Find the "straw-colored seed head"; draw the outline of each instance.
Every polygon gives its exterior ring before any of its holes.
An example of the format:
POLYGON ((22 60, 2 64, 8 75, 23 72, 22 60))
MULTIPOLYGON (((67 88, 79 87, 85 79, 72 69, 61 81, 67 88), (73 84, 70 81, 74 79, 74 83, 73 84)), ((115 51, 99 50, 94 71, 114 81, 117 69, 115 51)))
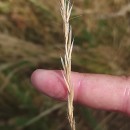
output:
POLYGON ((73 46, 74 41, 72 37, 72 30, 71 26, 69 22, 72 9, 72 5, 70 1, 71 0, 61 0, 61 13, 63 20, 64 25, 65 41, 65 54, 63 59, 61 56, 61 61, 63 68, 64 72, 63 73, 64 80, 66 84, 66 86, 68 90, 68 117, 70 125, 72 130, 75 130, 75 122, 73 114, 73 107, 74 91, 73 86, 71 80, 71 58, 73 46))

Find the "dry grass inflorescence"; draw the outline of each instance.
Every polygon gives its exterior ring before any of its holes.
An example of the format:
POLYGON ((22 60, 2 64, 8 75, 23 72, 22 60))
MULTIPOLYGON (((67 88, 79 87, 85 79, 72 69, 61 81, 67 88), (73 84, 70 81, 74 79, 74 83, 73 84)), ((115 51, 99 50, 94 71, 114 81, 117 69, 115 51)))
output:
POLYGON ((68 91, 68 117, 70 125, 72 130, 75 130, 75 121, 73 113, 73 104, 74 94, 74 90, 73 85, 71 81, 71 64, 73 45, 74 41, 72 37, 72 28, 69 22, 70 22, 70 17, 72 9, 72 5, 70 0, 63 0, 59 1, 61 2, 61 13, 63 20, 64 25, 65 39, 65 55, 63 59, 61 56, 61 60, 62 64, 64 70, 63 75, 68 91))

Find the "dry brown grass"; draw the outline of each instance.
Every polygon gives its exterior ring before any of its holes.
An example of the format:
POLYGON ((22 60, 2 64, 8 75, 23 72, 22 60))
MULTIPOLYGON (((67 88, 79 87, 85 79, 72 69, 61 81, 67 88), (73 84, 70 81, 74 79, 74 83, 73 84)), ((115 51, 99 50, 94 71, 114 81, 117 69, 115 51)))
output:
MULTIPOLYGON (((26 113, 25 118, 32 117, 36 117, 42 113, 43 108, 46 107, 44 110, 51 108, 54 102, 38 93, 33 88, 34 92, 30 91, 31 85, 29 81, 31 72, 37 68, 57 69, 61 69, 61 64, 59 60, 59 54, 65 51, 64 50, 62 28, 62 22, 59 16, 59 8, 57 0, 50 1, 42 0, 38 0, 36 3, 25 0, 12 0, 12 4, 5 5, 8 0, 0 2, 4 3, 5 9, 1 8, 0 19, 0 32, 1 30, 0 39, 0 82, 3 90, 0 94, 1 99, 0 104, 3 108, 0 107, 0 124, 2 124, 3 120, 1 116, 5 114, 8 117, 3 126, 10 126, 14 125, 14 130, 16 127, 17 121, 11 116, 19 114, 14 109, 22 110, 21 106, 23 107, 27 107, 29 111, 34 111, 30 115, 27 110, 23 113, 26 113), (6 98, 11 99, 8 101, 15 105, 10 106, 6 98), (19 104, 14 100, 21 97, 19 104), (19 63, 21 61, 27 61, 27 64, 19 63), (27 101, 31 98, 29 103, 22 102, 23 100, 27 101), (32 106, 36 106, 37 109, 32 110, 32 106), (50 106, 46 105, 50 102, 50 106), (12 110, 15 112, 12 114, 12 110)), ((75 7, 72 12, 72 17, 70 20, 71 24, 75 33, 75 45, 73 49, 73 61, 72 70, 81 72, 104 73, 118 75, 130 75, 130 37, 130 27, 129 10, 123 15, 112 17, 112 14, 116 14, 122 10, 129 3, 128 0, 100 0, 88 1, 87 5, 84 4, 84 0, 75 0, 74 3, 75 7), (75 18, 75 14, 80 16, 75 18)), ((108 112, 98 111, 93 111, 92 113, 98 120, 98 128, 101 124, 103 130, 109 129, 113 130, 117 129, 126 130, 130 129, 129 120, 130 119, 118 114, 111 115, 110 117, 108 112)), ((40 121, 29 126, 28 130, 39 129, 48 129, 52 130, 57 129, 68 129, 67 123, 65 117, 66 114, 64 108, 56 111, 47 116, 40 121), (59 127, 59 120, 63 121, 59 127), (47 128, 42 125, 46 124, 47 128), (57 117, 57 120, 52 117, 57 117)), ((76 117, 77 129, 85 130, 96 129, 96 126, 90 127, 89 120, 86 120, 78 108, 75 108, 77 119, 76 117)), ((11 129, 10 127, 5 129, 11 129)))

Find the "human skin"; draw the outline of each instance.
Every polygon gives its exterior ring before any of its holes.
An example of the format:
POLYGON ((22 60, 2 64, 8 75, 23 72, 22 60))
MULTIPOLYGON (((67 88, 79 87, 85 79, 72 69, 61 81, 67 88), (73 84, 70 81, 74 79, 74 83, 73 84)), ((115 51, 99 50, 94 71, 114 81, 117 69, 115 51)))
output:
MULTIPOLYGON (((122 112, 128 114, 130 117, 130 78, 125 76, 116 76, 100 74, 88 74, 82 73, 72 72, 71 79, 74 89, 74 102, 76 102, 83 105, 98 109, 116 111, 122 112)), ((34 71, 31 77, 31 81, 34 87, 44 94, 55 99, 60 100, 62 101, 67 100, 67 93, 68 93, 62 74, 60 70, 45 70, 39 69, 35 71, 34 71)))

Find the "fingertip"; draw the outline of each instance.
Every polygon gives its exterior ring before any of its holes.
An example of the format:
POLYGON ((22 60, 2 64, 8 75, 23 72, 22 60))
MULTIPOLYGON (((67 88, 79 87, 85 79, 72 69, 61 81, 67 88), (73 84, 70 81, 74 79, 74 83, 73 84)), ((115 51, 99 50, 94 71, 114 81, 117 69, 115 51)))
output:
POLYGON ((42 69, 38 69, 34 71, 31 76, 31 82, 35 88, 36 87, 40 85, 38 85, 39 81, 38 83, 40 75, 41 74, 43 70, 42 69))
POLYGON ((47 70, 39 69, 37 70, 36 70, 32 73, 31 80, 32 83, 34 87, 44 94, 57 99, 61 100, 66 98, 67 94, 67 90, 64 84, 63 78, 62 77, 60 71, 47 70))

